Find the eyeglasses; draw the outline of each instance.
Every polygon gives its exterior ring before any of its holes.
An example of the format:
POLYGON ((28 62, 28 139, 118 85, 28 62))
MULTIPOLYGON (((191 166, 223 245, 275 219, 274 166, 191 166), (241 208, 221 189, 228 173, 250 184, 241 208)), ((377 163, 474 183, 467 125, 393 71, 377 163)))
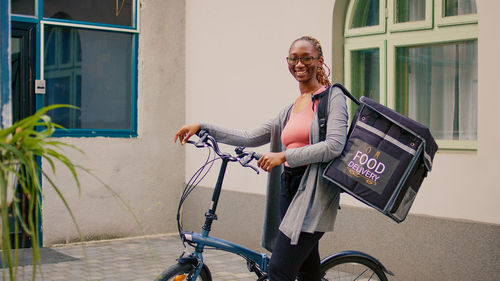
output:
POLYGON ((289 65, 293 65, 293 66, 298 64, 299 60, 305 65, 310 65, 313 61, 313 59, 318 59, 321 57, 317 56, 319 57, 307 56, 309 57, 301 57, 303 58, 295 57, 287 57, 286 59, 289 65))

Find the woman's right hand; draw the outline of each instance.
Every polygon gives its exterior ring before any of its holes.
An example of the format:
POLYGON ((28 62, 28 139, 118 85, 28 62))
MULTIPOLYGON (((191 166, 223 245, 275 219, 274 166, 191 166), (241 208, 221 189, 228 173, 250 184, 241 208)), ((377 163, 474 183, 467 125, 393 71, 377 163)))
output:
POLYGON ((179 129, 174 138, 174 142, 176 142, 178 138, 179 140, 182 146, 183 145, 188 141, 190 137, 200 130, 201 126, 199 122, 194 124, 184 125, 179 129))
POLYGON ((274 167, 282 164, 286 161, 285 152, 277 152, 275 153, 271 152, 265 154, 259 159, 257 163, 258 167, 259 167, 265 171, 270 172, 274 167))

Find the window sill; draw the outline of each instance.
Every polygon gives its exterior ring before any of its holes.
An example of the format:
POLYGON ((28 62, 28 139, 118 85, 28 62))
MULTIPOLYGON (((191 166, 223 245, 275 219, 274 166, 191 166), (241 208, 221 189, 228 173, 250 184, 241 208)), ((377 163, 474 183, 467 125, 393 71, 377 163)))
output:
POLYGON ((134 130, 105 130, 101 129, 97 130, 85 129, 57 129, 52 136, 55 137, 103 137, 126 138, 133 138, 137 137, 137 132, 134 130))
POLYGON ((438 145, 439 150, 473 150, 477 150, 477 141, 464 141, 444 140, 435 140, 438 145))

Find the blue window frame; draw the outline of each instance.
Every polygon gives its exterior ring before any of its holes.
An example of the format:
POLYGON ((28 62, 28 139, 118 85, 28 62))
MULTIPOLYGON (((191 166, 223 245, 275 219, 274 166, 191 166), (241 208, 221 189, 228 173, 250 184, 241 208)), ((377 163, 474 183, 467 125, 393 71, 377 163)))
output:
POLYGON ((0 0, 0 101, 2 107, 0 113, 0 127, 5 128, 11 125, 12 121, 12 116, 10 111, 6 113, 5 110, 11 107, 11 98, 10 93, 11 89, 10 64, 9 53, 10 25, 8 18, 10 9, 9 8, 9 1, 5 0, 0 0))
MULTIPOLYGON (((113 137, 137 137, 137 63, 139 32, 136 0, 92 0, 84 1, 70 0, 64 1, 42 0, 33 0, 33 4, 36 9, 34 13, 18 14, 11 15, 11 21, 29 22, 37 24, 37 52, 36 79, 46 80, 46 93, 37 95, 36 99, 37 109, 52 104, 72 104, 80 109, 59 109, 51 112, 51 117, 65 128, 56 131, 55 136, 84 137, 102 136, 113 137)), ((16 7, 14 2, 12 11, 30 10, 25 7, 16 7)))

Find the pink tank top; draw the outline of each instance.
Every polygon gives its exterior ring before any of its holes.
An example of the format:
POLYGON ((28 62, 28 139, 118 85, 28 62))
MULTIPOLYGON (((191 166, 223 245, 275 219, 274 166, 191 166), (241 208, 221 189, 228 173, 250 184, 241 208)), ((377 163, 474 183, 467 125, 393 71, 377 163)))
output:
MULTIPOLYGON (((282 142, 284 146, 288 149, 297 148, 305 146, 309 144, 309 136, 311 123, 314 116, 314 112, 312 108, 312 100, 299 112, 291 111, 289 119, 282 132, 281 137, 282 142)), ((326 89, 326 87, 322 85, 314 94, 320 93, 326 89)))

